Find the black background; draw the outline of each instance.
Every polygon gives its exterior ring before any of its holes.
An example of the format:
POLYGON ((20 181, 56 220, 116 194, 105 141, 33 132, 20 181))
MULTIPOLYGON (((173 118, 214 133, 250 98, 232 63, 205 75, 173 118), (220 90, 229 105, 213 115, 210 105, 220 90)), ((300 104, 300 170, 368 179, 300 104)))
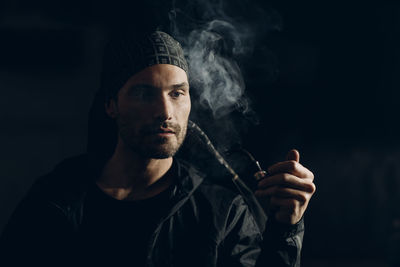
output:
MULTIPOLYGON (((246 1, 250 8, 237 10, 233 3, 229 8, 246 19, 263 14, 278 20, 281 30, 261 31, 255 43, 255 52, 241 61, 248 94, 253 102, 252 106, 260 122, 242 131, 242 142, 265 167, 284 158, 289 149, 296 148, 300 151, 302 163, 314 172, 317 190, 306 213, 306 231, 303 250, 304 266, 384 266, 390 262, 400 244, 400 215, 399 200, 400 178, 397 106, 400 84, 400 2, 375 1, 246 1), (268 55, 269 62, 262 61, 257 51, 268 55)), ((54 165, 64 158, 85 152, 88 112, 95 92, 99 86, 102 51, 109 29, 128 19, 133 23, 164 22, 165 17, 157 15, 171 8, 168 1, 144 4, 100 1, 12 1, 0 1, 0 146, 1 150, 0 171, 0 229, 5 225, 13 209, 36 178, 52 169, 54 165)))

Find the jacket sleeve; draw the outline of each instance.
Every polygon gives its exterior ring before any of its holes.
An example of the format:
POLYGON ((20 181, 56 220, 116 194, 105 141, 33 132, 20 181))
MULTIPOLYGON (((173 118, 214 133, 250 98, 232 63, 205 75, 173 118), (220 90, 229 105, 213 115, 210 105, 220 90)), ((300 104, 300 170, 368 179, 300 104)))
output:
POLYGON ((267 267, 300 267, 300 257, 304 228, 304 224, 302 219, 298 224, 292 226, 288 226, 269 220, 266 225, 265 232, 262 234, 259 229, 252 214, 242 198, 238 197, 233 203, 230 213, 225 233, 225 237, 219 248, 218 267, 224 266, 267 267))
POLYGON ((261 252, 259 257, 257 260, 257 267, 267 266, 280 267, 300 267, 301 252, 304 232, 304 221, 303 217, 296 225, 285 225, 275 221, 273 218, 270 218, 267 223, 261 244, 261 252))
POLYGON ((65 250, 66 241, 71 234, 70 227, 68 227, 66 218, 61 210, 55 205, 49 202, 43 201, 28 194, 19 204, 15 210, 0 237, 0 266, 59 266, 65 263, 65 258, 62 254, 65 250))

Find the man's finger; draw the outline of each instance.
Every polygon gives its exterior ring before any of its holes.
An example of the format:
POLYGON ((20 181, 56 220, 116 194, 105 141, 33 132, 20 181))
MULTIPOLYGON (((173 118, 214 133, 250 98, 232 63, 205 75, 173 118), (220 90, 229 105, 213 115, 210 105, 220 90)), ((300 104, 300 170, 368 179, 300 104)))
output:
POLYGON ((293 199, 282 198, 276 197, 272 197, 270 200, 270 207, 269 211, 273 213, 277 221, 284 223, 287 223, 292 225, 296 223, 300 220, 303 215, 302 209, 300 208, 299 203, 297 200, 293 199))
POLYGON ((298 150, 294 149, 291 149, 288 153, 286 157, 286 160, 292 160, 298 162, 299 162, 300 158, 300 154, 298 150))
POLYGON ((314 176, 312 172, 296 161, 292 160, 287 161, 279 162, 269 167, 267 170, 270 175, 273 175, 279 173, 289 173, 296 176, 300 178, 309 178, 313 181, 314 176))
POLYGON ((311 182, 307 180, 302 179, 291 174, 285 173, 281 173, 262 179, 258 184, 258 189, 263 189, 274 186, 288 187, 291 188, 305 191, 311 193, 315 191, 315 185, 311 182))
POLYGON ((256 197, 276 197, 286 199, 293 199, 297 200, 302 203, 306 202, 309 198, 309 194, 303 191, 295 189, 282 187, 278 186, 274 186, 266 189, 260 189, 255 192, 256 197))
POLYGON ((285 211, 293 211, 297 206, 298 208, 298 201, 295 199, 286 198, 278 197, 271 197, 270 202, 270 206, 273 210, 282 209, 285 211))

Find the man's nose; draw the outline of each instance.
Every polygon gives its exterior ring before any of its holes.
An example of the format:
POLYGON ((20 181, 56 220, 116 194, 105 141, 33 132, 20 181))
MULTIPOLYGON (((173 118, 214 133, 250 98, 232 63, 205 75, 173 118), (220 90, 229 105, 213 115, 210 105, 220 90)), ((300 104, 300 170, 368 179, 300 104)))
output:
POLYGON ((154 117, 159 120, 162 121, 164 121, 172 119, 172 116, 173 106, 171 102, 168 98, 168 96, 164 96, 164 95, 158 97, 153 106, 154 106, 154 117))

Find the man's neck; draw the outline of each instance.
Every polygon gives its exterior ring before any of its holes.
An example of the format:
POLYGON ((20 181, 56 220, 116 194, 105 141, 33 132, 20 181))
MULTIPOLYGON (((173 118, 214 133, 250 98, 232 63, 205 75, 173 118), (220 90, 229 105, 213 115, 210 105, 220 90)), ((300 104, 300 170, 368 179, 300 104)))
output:
POLYGON ((172 167, 173 157, 162 159, 144 158, 130 150, 121 147, 119 143, 113 155, 104 167, 101 175, 96 183, 105 193, 119 200, 137 200, 149 198, 158 194, 163 191, 173 183, 173 177, 166 172, 172 167))

